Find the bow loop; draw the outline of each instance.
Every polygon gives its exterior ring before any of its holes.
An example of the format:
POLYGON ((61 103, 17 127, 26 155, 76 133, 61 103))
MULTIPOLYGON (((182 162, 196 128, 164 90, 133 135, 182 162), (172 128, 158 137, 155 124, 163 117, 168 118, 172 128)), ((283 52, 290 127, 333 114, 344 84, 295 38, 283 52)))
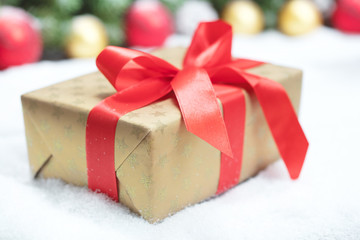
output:
POLYGON ((159 58, 147 53, 131 49, 111 46, 107 46, 98 56, 96 62, 98 68, 110 82, 117 91, 121 91, 134 84, 136 84, 143 79, 150 78, 168 76, 173 76, 177 73, 178 69, 169 63, 159 58))
POLYGON ((113 86, 116 90, 116 82, 117 76, 120 70, 132 59, 138 56, 142 55, 142 53, 131 49, 126 49, 112 46, 108 46, 99 54, 96 60, 96 64, 98 68, 102 73, 109 81, 113 86))
POLYGON ((188 66, 192 66, 208 68, 216 66, 225 64, 231 62, 231 56, 232 34, 231 26, 219 20, 219 21, 212 22, 200 23, 195 33, 192 41, 185 56, 183 63, 184 67, 188 66))

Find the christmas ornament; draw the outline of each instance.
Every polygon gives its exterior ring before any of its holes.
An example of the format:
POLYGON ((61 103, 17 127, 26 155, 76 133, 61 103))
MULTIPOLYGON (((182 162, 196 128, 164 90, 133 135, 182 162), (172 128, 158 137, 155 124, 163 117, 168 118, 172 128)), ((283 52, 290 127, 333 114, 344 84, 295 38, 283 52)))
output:
POLYGON ((279 29, 284 33, 288 35, 300 35, 305 34, 313 30, 322 24, 322 18, 320 13, 315 4, 309 0, 291 0, 286 3, 280 11, 279 15, 278 24, 279 29))
POLYGON ((11 66, 19 65, 38 61, 40 59, 42 51, 42 41, 41 34, 36 21, 33 17, 22 9, 8 6, 0 7, 0 69, 4 69, 11 66))
POLYGON ((68 56, 74 58, 82 58, 93 57, 97 56, 100 52, 102 50, 106 47, 108 43, 108 39, 107 35, 106 30, 102 22, 96 17, 92 15, 84 15, 80 16, 74 17, 71 23, 71 28, 69 34, 68 34, 65 48, 68 56))
POLYGON ((134 2, 130 7, 125 17, 125 32, 128 44, 132 45, 148 47, 153 46, 158 46, 162 45, 165 40, 173 31, 173 21, 169 12, 160 2, 156 1, 149 1, 143 0, 134 2))
POLYGON ((358 0, 339 0, 337 3, 335 10, 332 16, 332 22, 335 28, 347 32, 355 32, 359 33, 360 31, 360 1, 358 0))
POLYGON ((218 19, 218 14, 209 2, 203 1, 198 1, 190 0, 192 1, 187 1, 177 10, 175 14, 175 18, 176 28, 178 32, 183 34, 192 35, 195 30, 200 22, 207 21, 213 21, 218 19))
POLYGON ((233 1, 227 4, 224 9, 222 13, 222 19, 232 25, 233 30, 235 33, 254 34, 258 33, 263 30, 264 26, 264 17, 261 9, 255 2, 249 1, 241 0, 239 1, 233 1))

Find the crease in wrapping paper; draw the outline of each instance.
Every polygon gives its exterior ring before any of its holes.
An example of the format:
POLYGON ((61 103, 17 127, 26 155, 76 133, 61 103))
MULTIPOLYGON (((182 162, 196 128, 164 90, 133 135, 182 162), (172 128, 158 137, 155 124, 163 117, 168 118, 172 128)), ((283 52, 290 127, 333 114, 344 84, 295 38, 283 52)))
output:
MULTIPOLYGON (((115 166, 118 182, 120 202, 150 221, 156 221, 187 206, 213 196, 216 191, 219 178, 220 152, 186 130, 181 118, 176 101, 171 97, 127 114, 120 119, 117 125, 115 140, 115 166)), ((33 173, 46 177, 54 177, 81 186, 87 186, 87 178, 85 152, 85 126, 88 113, 102 99, 114 93, 113 88, 99 72, 57 84, 22 96, 29 158, 33 173), (51 154, 51 160, 44 164, 51 154)), ((279 158, 277 150, 257 100, 244 91, 246 102, 246 124, 242 168, 239 181, 243 181, 279 158)), ((296 111, 299 106, 301 82, 301 71, 269 64, 265 64, 247 71, 281 82, 287 91, 296 111)), ((185 49, 158 50, 153 54, 164 58, 174 65, 179 66, 185 49)))

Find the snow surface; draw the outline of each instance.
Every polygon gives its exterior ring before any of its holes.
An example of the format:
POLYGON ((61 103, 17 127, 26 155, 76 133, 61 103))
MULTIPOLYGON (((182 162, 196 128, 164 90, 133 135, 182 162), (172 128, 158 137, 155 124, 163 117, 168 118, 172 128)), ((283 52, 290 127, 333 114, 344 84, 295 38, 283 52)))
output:
MULTIPOLYGON (((274 31, 269 31, 253 37, 237 36, 234 43, 234 55, 246 57, 304 69, 304 81, 300 120, 310 143, 310 147, 300 179, 296 181, 290 180, 281 160, 270 166, 255 177, 220 196, 188 208, 156 225, 151 225, 122 206, 112 202, 102 195, 92 193, 85 188, 75 187, 54 179, 34 181, 29 173, 20 100, 20 94, 83 74, 96 70, 94 59, 52 62, 48 61, 13 68, 0 72, 0 169, 0 239, 245 239, 302 239, 306 240, 319 239, 360 239, 360 92, 360 35, 346 35, 327 28, 322 28, 312 34, 295 38, 284 36, 274 31)), ((189 44, 189 37, 173 36, 166 43, 170 46, 189 44)))

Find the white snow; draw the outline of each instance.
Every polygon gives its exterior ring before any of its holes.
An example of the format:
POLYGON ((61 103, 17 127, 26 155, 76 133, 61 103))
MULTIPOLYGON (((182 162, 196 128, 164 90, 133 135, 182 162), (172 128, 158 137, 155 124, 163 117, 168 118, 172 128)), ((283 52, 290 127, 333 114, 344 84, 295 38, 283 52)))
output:
MULTIPOLYGON (((346 35, 327 28, 322 28, 312 34, 296 38, 286 37, 275 31, 268 31, 254 37, 236 36, 234 44, 234 54, 246 57, 304 69, 304 81, 300 120, 310 143, 309 151, 300 179, 296 181, 290 180, 281 160, 272 165, 255 177, 220 196, 188 208, 156 225, 151 225, 122 206, 112 202, 102 195, 92 193, 85 188, 74 187, 57 180, 33 180, 30 174, 27 157, 20 100, 20 94, 96 70, 94 59, 53 62, 48 61, 12 68, 0 73, 0 239, 195 239, 297 239, 301 240, 324 239, 360 239, 360 93, 360 35, 346 35)), ((171 46, 189 43, 188 37, 174 36, 167 40, 167 45, 171 46)))

